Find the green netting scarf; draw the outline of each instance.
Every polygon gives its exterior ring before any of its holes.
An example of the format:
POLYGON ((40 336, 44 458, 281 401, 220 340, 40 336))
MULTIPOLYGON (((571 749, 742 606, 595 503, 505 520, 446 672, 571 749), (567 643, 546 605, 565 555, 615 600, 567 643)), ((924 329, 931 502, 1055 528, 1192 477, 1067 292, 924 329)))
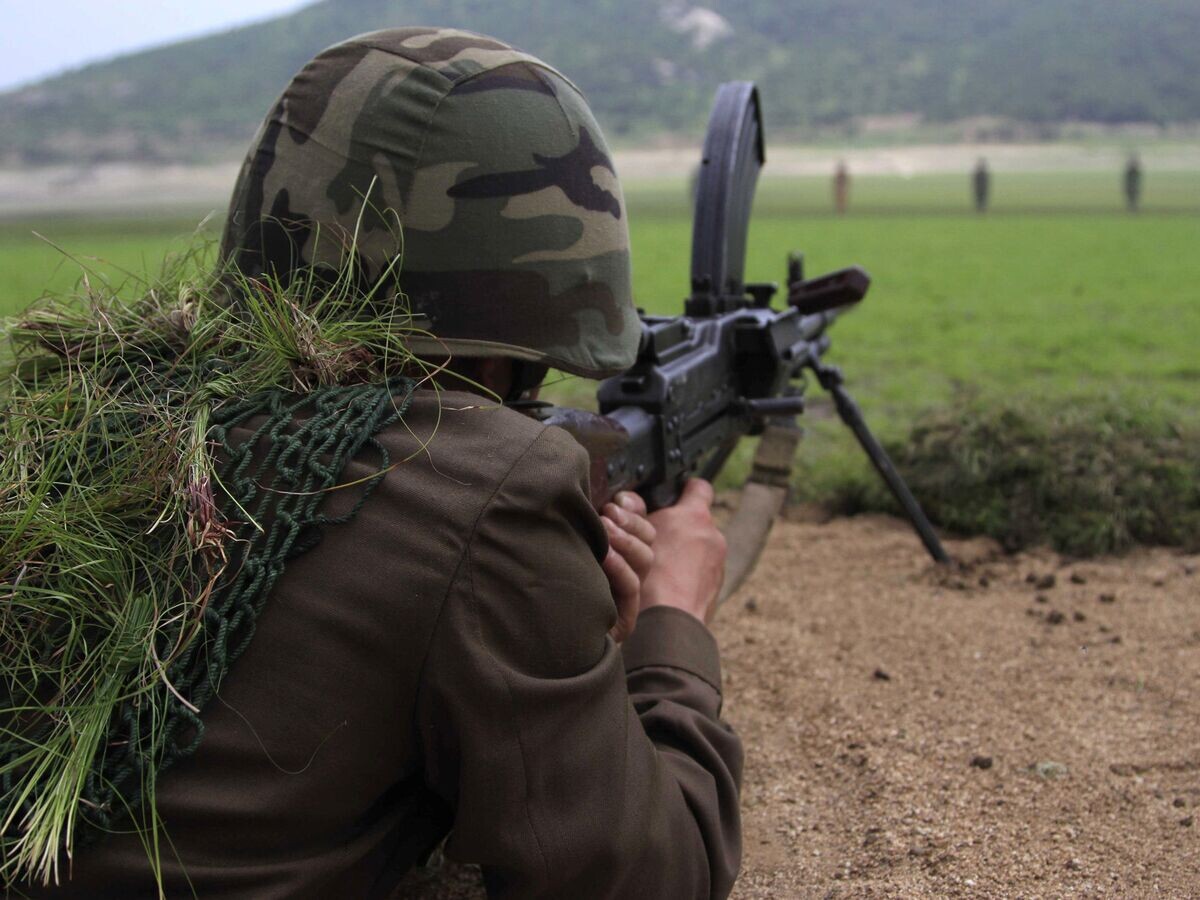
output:
MULTIPOLYGON (((268 595, 290 560, 318 544, 322 528, 351 520, 391 464, 388 451, 374 436, 403 415, 410 403, 413 381, 401 377, 386 384, 321 388, 300 397, 278 390, 266 391, 242 401, 228 403, 214 411, 209 438, 220 450, 225 506, 247 511, 248 517, 230 527, 238 561, 214 586, 192 637, 167 669, 153 702, 123 703, 110 722, 103 752, 97 758, 80 799, 86 810, 82 818, 91 838, 107 829, 141 798, 144 780, 195 752, 205 731, 200 715, 231 666, 249 644, 268 595), (349 512, 333 519, 321 513, 322 504, 348 462, 366 447, 372 448, 381 473, 355 487, 359 497, 349 512), (233 430, 250 427, 250 435, 236 441, 233 430)), ((165 631, 157 634, 159 658, 167 658, 178 636, 165 631)))
POLYGON ((132 302, 85 286, 84 296, 40 304, 0 327, 0 745, 0 884, 53 879, 75 846, 117 827, 141 831, 156 868, 154 788, 159 773, 195 751, 203 736, 201 712, 253 635, 258 615, 289 560, 314 546, 323 528, 352 518, 392 463, 376 435, 404 415, 416 384, 400 374, 415 365, 406 347, 413 325, 399 302, 373 303, 354 276, 292 279, 288 285, 244 278, 230 290, 228 273, 197 276, 195 267, 146 285, 132 302), (356 484, 338 485, 344 467, 358 453, 380 473, 356 484), (321 512, 330 489, 354 492, 350 513, 335 519, 321 512))

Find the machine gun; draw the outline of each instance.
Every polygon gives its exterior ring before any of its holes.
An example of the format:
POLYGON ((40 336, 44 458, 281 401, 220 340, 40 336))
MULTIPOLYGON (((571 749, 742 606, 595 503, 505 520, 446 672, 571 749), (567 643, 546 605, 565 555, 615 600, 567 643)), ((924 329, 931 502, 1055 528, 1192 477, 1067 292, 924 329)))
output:
POLYGON ((800 254, 789 256, 785 308, 771 307, 778 285, 742 281, 753 193, 765 158, 759 98, 753 83, 733 82, 720 86, 708 127, 697 188, 692 250, 691 289, 682 317, 642 316, 643 329, 637 360, 629 371, 601 382, 598 392, 598 414, 546 405, 530 410, 537 418, 570 431, 590 453, 592 499, 598 508, 620 490, 638 490, 652 510, 674 503, 687 477, 715 478, 743 436, 762 435, 754 469, 727 535, 731 544, 726 594, 731 593, 754 565, 772 521, 784 503, 798 434, 795 417, 804 410, 805 376, 810 372, 834 400, 835 406, 902 507, 931 556, 940 563, 950 561, 930 523, 846 391, 840 371, 822 358, 830 346, 829 325, 866 295, 871 280, 863 269, 854 267, 806 280, 800 254))

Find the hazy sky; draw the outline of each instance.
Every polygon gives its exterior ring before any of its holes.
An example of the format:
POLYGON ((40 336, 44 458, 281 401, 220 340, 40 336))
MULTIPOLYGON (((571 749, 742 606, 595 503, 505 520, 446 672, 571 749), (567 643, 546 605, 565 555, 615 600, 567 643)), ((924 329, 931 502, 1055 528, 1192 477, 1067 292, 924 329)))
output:
POLYGON ((126 52, 226 28, 294 9, 312 0, 43 0, 31 3, 27 0, 0 0, 0 91, 93 61, 106 59, 126 52))

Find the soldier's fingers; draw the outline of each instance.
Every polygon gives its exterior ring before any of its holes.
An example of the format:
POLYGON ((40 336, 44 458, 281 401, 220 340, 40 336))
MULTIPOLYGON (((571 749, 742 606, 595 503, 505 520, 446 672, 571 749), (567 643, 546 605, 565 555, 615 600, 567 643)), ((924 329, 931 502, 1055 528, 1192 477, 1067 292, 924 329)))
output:
POLYGON ((640 495, 635 492, 629 491, 622 491, 617 494, 615 498, 616 504, 627 511, 639 516, 645 516, 647 513, 647 508, 644 500, 640 495))
POLYGON ((603 509, 603 515, 615 522, 620 527, 649 545, 654 543, 656 535, 655 527, 644 514, 635 514, 620 507, 613 503, 608 503, 603 509))
POLYGON ((630 533, 648 546, 652 546, 657 536, 657 530, 653 523, 646 518, 641 516, 633 516, 623 527, 630 533))
POLYGON ((654 562, 654 551, 650 546, 635 535, 617 525, 606 516, 602 516, 609 538, 611 549, 615 549, 629 564, 640 578, 644 578, 648 573, 654 562))
POLYGON ((609 632, 616 643, 621 643, 632 635, 635 629, 639 610, 639 599, 635 596, 616 604, 617 614, 617 621, 609 632))
POLYGON ((714 500, 714 491, 711 483, 703 479, 693 478, 685 482, 678 504, 699 505, 709 509, 712 505, 714 500))
POLYGON ((640 579, 620 553, 611 547, 602 564, 603 570, 609 582, 617 613, 617 621, 609 632, 617 642, 623 641, 633 632, 636 622, 640 598, 640 579))

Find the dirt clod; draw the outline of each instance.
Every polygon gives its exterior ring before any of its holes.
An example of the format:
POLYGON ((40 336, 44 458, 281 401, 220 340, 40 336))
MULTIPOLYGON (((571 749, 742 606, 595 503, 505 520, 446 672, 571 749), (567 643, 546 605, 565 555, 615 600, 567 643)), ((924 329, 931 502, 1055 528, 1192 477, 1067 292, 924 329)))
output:
POLYGON ((1053 573, 1049 573, 1042 576, 1036 581, 1035 586, 1040 590, 1047 590, 1055 587, 1056 583, 1056 577, 1053 573))
POLYGON ((987 770, 992 768, 993 764, 993 758, 990 756, 980 755, 976 755, 971 758, 970 763, 971 766, 982 770, 987 770))
POLYGON ((1097 600, 1101 603, 1110 604, 1116 602, 1116 595, 1113 593, 1100 593, 1097 600))
POLYGON ((1179 821, 1179 824, 1184 827, 1191 827, 1194 823, 1194 817, 1190 815, 1185 817, 1179 821))
POLYGON ((1052 780, 1060 778, 1066 775, 1068 771, 1067 766, 1059 762, 1047 760, 1038 762, 1031 767, 1031 771, 1040 778, 1047 780, 1052 780))
POLYGON ((1087 578, 1079 572, 1071 572, 1070 579, 1071 583, 1081 585, 1087 583, 1087 578))
POLYGON ((891 674, 880 668, 876 668, 873 673, 872 677, 876 680, 885 681, 891 681, 891 674))
POLYGON ((1046 616, 1046 622, 1051 625, 1061 624, 1065 620, 1065 616, 1061 611, 1055 610, 1050 610, 1046 616))

